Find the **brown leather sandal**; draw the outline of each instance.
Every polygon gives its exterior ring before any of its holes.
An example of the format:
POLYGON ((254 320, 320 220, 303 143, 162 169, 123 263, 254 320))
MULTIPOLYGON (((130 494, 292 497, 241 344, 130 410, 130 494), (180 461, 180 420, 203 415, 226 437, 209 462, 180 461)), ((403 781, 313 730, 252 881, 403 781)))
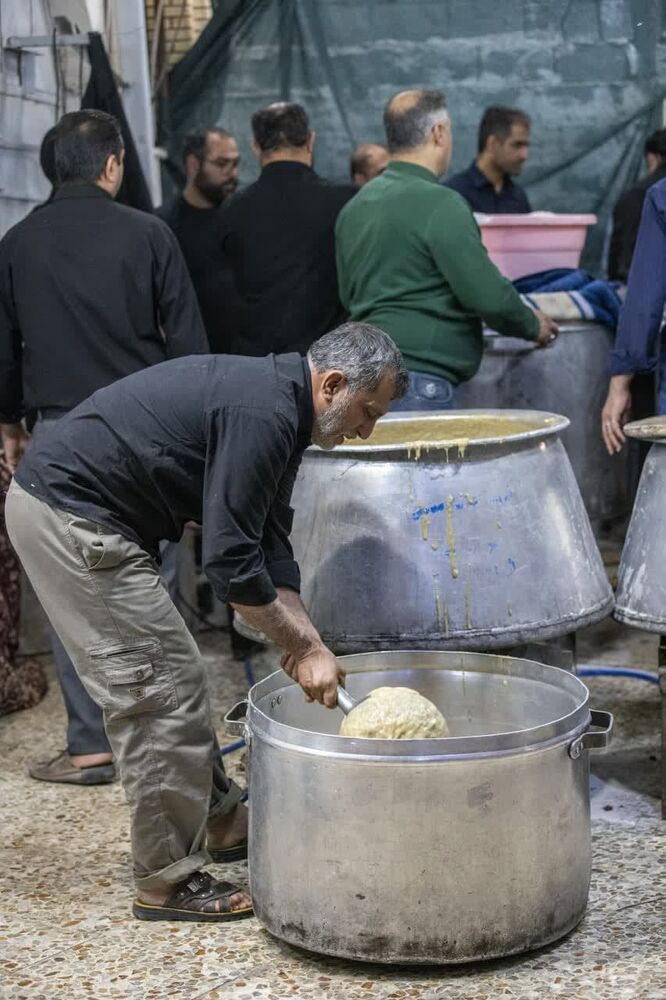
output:
POLYGON ((155 921, 159 920, 213 922, 222 922, 245 918, 254 914, 251 906, 238 909, 230 909, 229 897, 242 890, 231 883, 219 881, 207 872, 198 871, 193 873, 186 879, 176 884, 172 893, 162 905, 145 903, 137 899, 133 905, 133 915, 139 919, 155 921))

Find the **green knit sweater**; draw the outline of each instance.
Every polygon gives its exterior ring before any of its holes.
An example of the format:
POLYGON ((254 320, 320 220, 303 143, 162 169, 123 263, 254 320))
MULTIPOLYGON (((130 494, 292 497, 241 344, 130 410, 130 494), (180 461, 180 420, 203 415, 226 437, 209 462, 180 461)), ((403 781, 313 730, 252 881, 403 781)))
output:
POLYGON ((445 377, 455 384, 473 377, 482 359, 482 323, 501 333, 534 341, 538 333, 538 321, 533 311, 524 305, 515 289, 489 259, 470 208, 459 194, 439 184, 435 175, 426 168, 406 162, 391 162, 383 174, 362 188, 340 213, 336 227, 337 272, 341 299, 354 320, 368 321, 386 331, 400 347, 409 369, 445 377))

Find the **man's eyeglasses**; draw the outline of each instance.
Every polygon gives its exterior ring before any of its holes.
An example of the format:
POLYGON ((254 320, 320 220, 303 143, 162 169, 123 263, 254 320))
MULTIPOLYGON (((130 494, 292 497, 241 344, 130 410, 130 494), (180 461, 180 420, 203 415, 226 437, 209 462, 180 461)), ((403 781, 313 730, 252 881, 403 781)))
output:
POLYGON ((224 170, 230 167, 238 167, 240 158, 236 157, 234 158, 218 158, 214 159, 208 158, 203 158, 202 162, 209 163, 221 170, 224 170))

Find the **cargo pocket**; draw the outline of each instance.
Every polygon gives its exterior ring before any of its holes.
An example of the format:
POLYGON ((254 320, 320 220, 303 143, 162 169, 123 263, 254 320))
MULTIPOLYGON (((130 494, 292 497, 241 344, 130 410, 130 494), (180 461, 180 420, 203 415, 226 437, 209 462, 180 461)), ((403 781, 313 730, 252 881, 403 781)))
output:
POLYGON ((111 643, 101 643, 89 649, 89 654, 102 689, 100 704, 108 721, 150 713, 167 713, 176 709, 179 704, 175 683, 170 668, 164 659, 160 641, 152 639, 129 638, 111 643))

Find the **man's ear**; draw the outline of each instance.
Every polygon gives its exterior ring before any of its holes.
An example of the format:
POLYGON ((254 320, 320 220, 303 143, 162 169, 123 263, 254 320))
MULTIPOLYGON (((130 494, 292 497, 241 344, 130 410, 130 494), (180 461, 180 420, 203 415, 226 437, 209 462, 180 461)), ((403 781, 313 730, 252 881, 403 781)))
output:
POLYGON ((309 153, 312 154, 313 152, 316 139, 316 131, 310 131, 307 143, 307 148, 309 153))
POLYGON ((200 162, 198 158, 194 153, 189 153, 185 159, 185 171, 187 180, 189 180, 197 174, 200 165, 200 162))
POLYGON ((334 369, 325 373, 322 378, 321 385, 321 391, 325 399, 330 403, 336 395, 347 387, 347 379, 343 372, 336 369, 334 369))
POLYGON ((261 160, 262 151, 256 141, 253 141, 251 145, 252 150, 255 156, 259 160, 261 160))

